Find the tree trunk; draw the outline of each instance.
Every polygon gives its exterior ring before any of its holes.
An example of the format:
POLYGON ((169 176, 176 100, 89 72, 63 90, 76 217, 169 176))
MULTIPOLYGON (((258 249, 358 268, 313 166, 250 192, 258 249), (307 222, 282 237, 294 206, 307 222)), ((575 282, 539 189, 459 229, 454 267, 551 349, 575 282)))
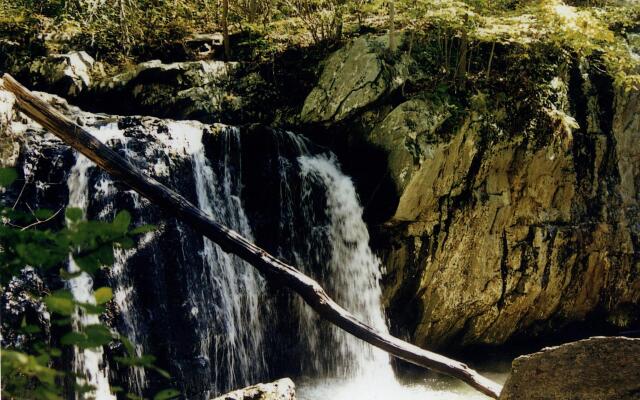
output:
POLYGON ((496 42, 494 41, 493 41, 487 67, 486 73, 486 77, 488 78, 490 74, 492 64, 492 60, 493 60, 496 42))
POLYGON ((229 38, 228 19, 229 4, 229 0, 223 0, 222 15, 223 42, 225 56, 225 60, 229 61, 231 56, 231 51, 229 38))
POLYGON ((255 23, 256 18, 257 14, 257 0, 250 0, 249 5, 249 22, 251 23, 255 23))
POLYGON ((394 0, 389 0, 389 49, 393 52, 397 51, 397 45, 398 47, 395 29, 395 4, 394 0))
POLYGON ((266 279, 276 282, 292 290, 302 297, 305 302, 323 318, 355 336, 399 358, 444 374, 458 378, 486 395, 497 399, 501 389, 500 385, 482 376, 464 364, 418 347, 387 334, 377 331, 360 321, 330 298, 319 284, 293 267, 279 260, 232 230, 216 222, 179 194, 144 174, 127 160, 99 141, 89 133, 27 90, 6 73, 0 85, 15 95, 18 108, 28 116, 61 139, 70 146, 86 156, 111 175, 165 210, 188 223, 198 232, 212 240, 226 252, 235 254, 260 271, 266 279))

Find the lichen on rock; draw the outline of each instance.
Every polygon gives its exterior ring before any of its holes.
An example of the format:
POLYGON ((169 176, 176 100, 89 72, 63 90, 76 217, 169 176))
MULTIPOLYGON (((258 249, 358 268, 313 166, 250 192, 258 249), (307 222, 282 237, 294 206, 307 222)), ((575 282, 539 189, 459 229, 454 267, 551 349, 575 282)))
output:
POLYGON ((504 386, 499 400, 571 400, 575 399, 588 400, 628 400, 637 399, 640 392, 640 360, 637 356, 640 352, 640 339, 620 337, 595 337, 562 345, 556 347, 546 348, 539 352, 519 357, 513 361, 511 373, 504 386))
POLYGON ((410 56, 404 55, 390 63, 383 55, 388 47, 388 35, 384 36, 363 36, 356 39, 330 56, 325 62, 324 68, 318 83, 308 96, 301 112, 301 119, 306 122, 321 122, 340 121, 369 105, 403 84, 408 77, 408 66, 411 62, 410 56))

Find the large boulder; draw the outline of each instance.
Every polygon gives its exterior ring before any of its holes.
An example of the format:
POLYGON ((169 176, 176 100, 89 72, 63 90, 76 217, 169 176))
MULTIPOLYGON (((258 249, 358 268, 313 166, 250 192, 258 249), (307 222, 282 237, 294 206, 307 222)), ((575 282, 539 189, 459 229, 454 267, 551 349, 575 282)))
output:
POLYGON ((288 378, 284 378, 270 383, 262 383, 242 389, 231 392, 215 398, 214 400, 295 400, 295 386, 292 380, 288 378))
POLYGON ((100 64, 96 63, 94 59, 84 51, 74 51, 64 54, 55 54, 36 60, 29 65, 27 75, 31 85, 40 90, 44 90, 52 92, 65 97, 75 97, 84 91, 91 87, 93 77, 102 73, 100 64))
POLYGON ((398 58, 385 57, 388 47, 388 36, 374 36, 366 35, 358 38, 334 53, 326 60, 319 82, 306 99, 301 114, 301 119, 306 122, 333 122, 342 120, 373 103, 403 84, 409 76, 408 67, 410 60, 409 56, 403 55, 398 58))
POLYGON ((499 400, 634 400, 640 398, 640 340, 621 337, 595 337, 593 338, 544 349, 540 352, 520 357, 513 361, 511 373, 504 386, 499 400))

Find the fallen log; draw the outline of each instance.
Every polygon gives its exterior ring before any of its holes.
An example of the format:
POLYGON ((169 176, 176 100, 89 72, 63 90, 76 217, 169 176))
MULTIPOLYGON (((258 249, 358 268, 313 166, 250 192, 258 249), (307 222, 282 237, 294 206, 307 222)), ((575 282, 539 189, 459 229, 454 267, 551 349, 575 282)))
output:
POLYGON ((198 232, 209 238, 227 252, 235 254, 259 270, 264 277, 287 287, 295 292, 322 317, 340 328, 394 356, 415 364, 459 379, 486 395, 497 399, 501 390, 500 385, 481 375, 463 363, 423 349, 385 333, 379 332, 360 321, 332 299, 316 281, 256 246, 234 231, 216 222, 182 196, 153 179, 145 175, 136 167, 94 137, 89 133, 33 94, 9 75, 5 74, 0 86, 15 95, 18 109, 61 139, 70 146, 86 156, 111 175, 165 210, 188 223, 198 232))

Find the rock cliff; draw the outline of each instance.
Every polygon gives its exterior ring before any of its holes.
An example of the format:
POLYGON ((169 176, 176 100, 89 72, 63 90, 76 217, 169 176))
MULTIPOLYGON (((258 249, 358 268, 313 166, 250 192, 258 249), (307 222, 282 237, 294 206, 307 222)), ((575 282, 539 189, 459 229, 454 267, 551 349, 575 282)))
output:
MULTIPOLYGON (((350 135, 350 141, 382 153, 391 189, 383 195, 374 193, 373 202, 396 196, 397 202, 379 230, 378 248, 387 268, 385 298, 396 333, 405 334, 421 346, 433 348, 479 344, 501 345, 514 337, 553 332, 577 320, 626 327, 637 323, 640 300, 638 195, 640 152, 638 145, 640 105, 637 92, 617 89, 611 78, 591 66, 588 60, 552 64, 538 80, 538 100, 530 100, 522 89, 509 93, 480 93, 468 95, 467 102, 420 87, 421 63, 406 58, 402 63, 411 66, 411 74, 402 85, 393 86, 398 74, 380 74, 394 69, 386 50, 374 47, 380 39, 361 38, 328 58, 316 89, 308 97, 301 116, 308 121, 322 125, 335 135, 350 135), (404 85, 419 87, 405 94, 404 85)), ((525 87, 534 71, 526 71, 507 87, 525 87)), ((373 179, 364 172, 354 178, 361 182, 373 179)), ((361 155, 360 163, 373 161, 361 155)))

